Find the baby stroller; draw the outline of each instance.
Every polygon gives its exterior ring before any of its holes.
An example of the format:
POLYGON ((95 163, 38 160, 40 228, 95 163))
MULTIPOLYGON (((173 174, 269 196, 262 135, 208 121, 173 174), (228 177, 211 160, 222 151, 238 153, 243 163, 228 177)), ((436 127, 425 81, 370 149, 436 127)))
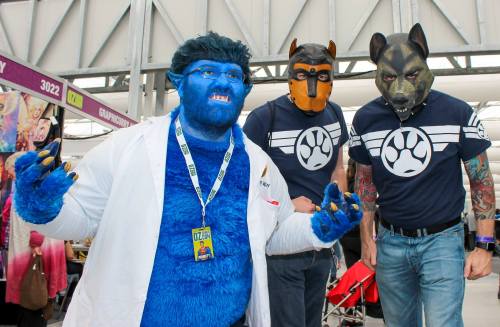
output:
POLYGON ((364 324, 366 317, 366 302, 375 303, 378 301, 378 290, 375 278, 375 272, 367 267, 363 262, 358 261, 345 272, 342 277, 333 281, 328 287, 328 291, 326 295, 326 300, 325 309, 323 317, 324 327, 332 327, 341 326, 345 323, 360 323, 364 324), (338 320, 338 325, 328 325, 328 317, 333 317, 338 320))

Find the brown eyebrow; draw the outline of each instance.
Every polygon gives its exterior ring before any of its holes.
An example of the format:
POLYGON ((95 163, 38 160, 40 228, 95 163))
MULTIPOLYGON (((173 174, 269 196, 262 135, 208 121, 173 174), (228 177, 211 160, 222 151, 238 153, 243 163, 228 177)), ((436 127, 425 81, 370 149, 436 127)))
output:
POLYGON ((411 73, 422 70, 420 66, 413 65, 414 63, 412 62, 407 64, 411 64, 408 69, 406 66, 403 68, 403 72, 405 75, 411 73))
POLYGON ((388 65, 385 67, 383 67, 382 72, 383 73, 387 75, 387 74, 392 75, 396 75, 394 76, 398 75, 396 71, 393 68, 388 65))

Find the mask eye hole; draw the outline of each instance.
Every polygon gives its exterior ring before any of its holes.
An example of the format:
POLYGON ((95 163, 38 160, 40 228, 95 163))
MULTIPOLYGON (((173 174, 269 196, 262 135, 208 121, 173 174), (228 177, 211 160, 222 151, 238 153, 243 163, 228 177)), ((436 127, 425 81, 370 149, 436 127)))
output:
POLYGON ((330 80, 330 76, 329 73, 325 72, 320 72, 318 75, 318 80, 322 82, 326 82, 330 80))
POLYGON ((307 77, 306 73, 302 71, 298 71, 297 73, 296 71, 295 78, 297 80, 306 80, 307 78, 307 77))
POLYGON ((396 76, 394 75, 384 75, 383 80, 386 82, 391 82, 395 80, 396 78, 396 76))
POLYGON ((418 71, 415 71, 411 72, 407 74, 406 73, 406 78, 409 80, 415 80, 418 75, 419 72, 418 71))

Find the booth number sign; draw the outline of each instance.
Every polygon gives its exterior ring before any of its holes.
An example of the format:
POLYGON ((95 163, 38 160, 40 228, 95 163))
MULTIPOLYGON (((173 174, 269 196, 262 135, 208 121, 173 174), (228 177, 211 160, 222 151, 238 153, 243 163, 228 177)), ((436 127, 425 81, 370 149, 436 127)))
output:
POLYGON ((68 88, 67 93, 67 99, 66 99, 68 104, 79 109, 83 109, 83 96, 80 94, 68 88))

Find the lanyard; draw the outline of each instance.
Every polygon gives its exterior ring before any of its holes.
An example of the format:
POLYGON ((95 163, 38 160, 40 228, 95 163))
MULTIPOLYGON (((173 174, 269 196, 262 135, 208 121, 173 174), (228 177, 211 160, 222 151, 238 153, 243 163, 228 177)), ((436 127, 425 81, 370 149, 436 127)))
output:
POLYGON ((225 176, 226 171, 233 153, 234 147, 234 141, 232 131, 230 137, 230 144, 224 156, 223 162, 221 166, 216 179, 213 185, 206 202, 203 201, 201 189, 198 178, 196 167, 183 133, 179 117, 177 117, 175 121, 175 131, 176 137, 187 166, 188 172, 202 208, 202 227, 205 227, 205 217, 206 207, 213 199, 217 193, 225 176))

